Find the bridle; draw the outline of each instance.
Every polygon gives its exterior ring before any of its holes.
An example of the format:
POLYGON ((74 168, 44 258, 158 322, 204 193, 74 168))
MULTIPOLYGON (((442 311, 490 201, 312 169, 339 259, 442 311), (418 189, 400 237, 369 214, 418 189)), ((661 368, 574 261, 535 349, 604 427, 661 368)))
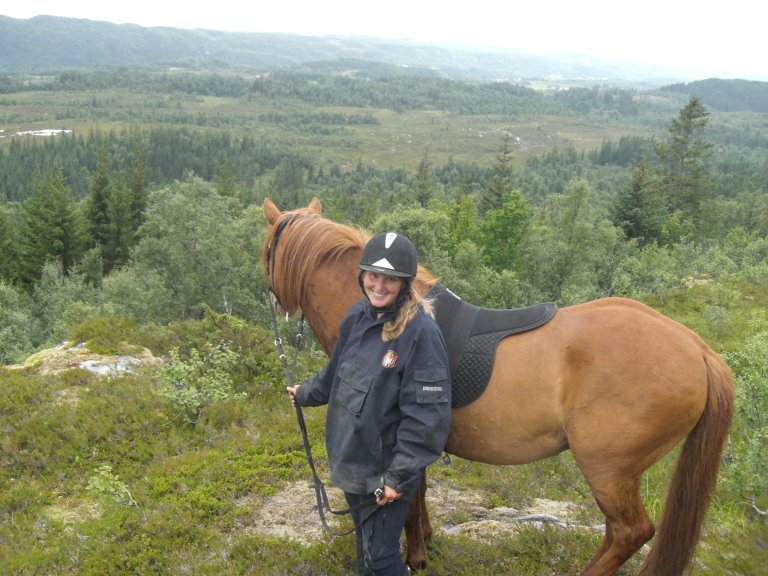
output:
MULTIPOLYGON (((312 455, 305 422, 301 406, 296 402, 295 410, 302 436, 306 458, 311 469, 318 511, 323 529, 332 536, 343 536, 353 532, 373 515, 379 508, 375 497, 352 507, 339 510, 333 510, 330 505, 324 484, 318 475, 312 455), (359 523, 349 530, 342 532, 336 532, 328 524, 325 515, 326 511, 336 515, 346 515, 367 507, 373 507, 359 523)), ((283 342, 279 332, 276 309, 277 305, 284 308, 278 296, 272 288, 272 278, 274 271, 275 261, 274 257, 280 237, 287 226, 297 218, 295 214, 287 217, 279 223, 272 238, 272 242, 268 243, 265 252, 265 259, 269 283, 266 296, 271 314, 271 322, 274 334, 274 341, 285 375, 289 387, 294 387, 294 382, 297 360, 304 337, 305 317, 303 309, 300 318, 294 346, 294 355, 289 367, 288 360, 283 348, 283 342)))
POLYGON ((269 284, 267 289, 270 296, 270 303, 279 305, 281 309, 285 309, 277 294, 272 287, 272 278, 274 277, 275 265, 274 255, 276 252, 280 238, 285 228, 297 218, 297 214, 292 214, 287 216, 279 222, 271 241, 267 245, 265 251, 265 260, 269 284))

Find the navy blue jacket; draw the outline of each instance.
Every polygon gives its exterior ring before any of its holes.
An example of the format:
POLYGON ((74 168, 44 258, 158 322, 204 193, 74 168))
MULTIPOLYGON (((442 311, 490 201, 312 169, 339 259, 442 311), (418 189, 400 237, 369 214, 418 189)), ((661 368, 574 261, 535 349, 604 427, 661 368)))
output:
POLYGON ((421 310, 409 323, 401 335, 390 342, 382 342, 382 327, 394 314, 390 312, 378 319, 368 299, 363 299, 353 304, 340 325, 339 336, 327 366, 300 386, 296 392, 296 401, 302 406, 318 406, 327 404, 326 441, 332 483, 345 491, 356 494, 368 494, 372 479, 383 477, 385 484, 401 494, 417 486, 426 467, 440 456, 446 442, 450 426, 450 372, 445 343, 436 322, 421 310))

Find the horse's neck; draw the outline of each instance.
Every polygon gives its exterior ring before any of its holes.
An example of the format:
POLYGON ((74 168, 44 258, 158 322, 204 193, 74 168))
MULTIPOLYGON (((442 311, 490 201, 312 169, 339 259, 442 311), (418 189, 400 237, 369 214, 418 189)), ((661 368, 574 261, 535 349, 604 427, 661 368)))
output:
POLYGON ((339 326, 350 306, 362 297, 357 280, 357 263, 360 257, 355 254, 350 256, 343 256, 332 266, 325 266, 318 268, 309 280, 309 286, 306 292, 306 301, 301 304, 315 336, 328 355, 329 355, 338 336, 339 326))

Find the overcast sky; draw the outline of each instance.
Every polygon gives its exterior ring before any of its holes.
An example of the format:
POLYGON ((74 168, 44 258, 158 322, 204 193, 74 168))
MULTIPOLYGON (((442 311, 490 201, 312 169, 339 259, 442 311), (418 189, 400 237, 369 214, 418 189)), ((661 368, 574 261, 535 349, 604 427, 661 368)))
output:
POLYGON ((283 32, 307 35, 353 35, 386 38, 405 38, 417 41, 500 47, 523 51, 576 53, 685 71, 694 78, 712 77, 768 80, 765 39, 768 10, 759 0, 732 0, 718 3, 687 0, 644 0, 638 3, 615 0, 528 0, 524 1, 474 0, 459 3, 448 0, 390 0, 375 3, 358 0, 216 0, 209 2, 181 2, 134 0, 0 0, 0 14, 16 18, 28 18, 38 15, 52 15, 148 26, 163 26, 249 32, 283 32))

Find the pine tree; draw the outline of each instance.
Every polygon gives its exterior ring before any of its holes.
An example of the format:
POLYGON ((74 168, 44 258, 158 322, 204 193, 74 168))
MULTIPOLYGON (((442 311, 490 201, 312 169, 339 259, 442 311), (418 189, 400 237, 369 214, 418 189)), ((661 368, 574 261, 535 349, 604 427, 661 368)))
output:
POLYGON ((664 171, 665 185, 671 211, 681 213, 682 217, 689 220, 696 227, 699 223, 702 203, 711 196, 712 186, 709 180, 708 161, 712 154, 713 145, 704 139, 703 134, 709 121, 709 113, 697 97, 691 97, 687 105, 681 109, 678 117, 672 123, 669 129, 669 139, 665 142, 657 145, 657 153, 665 165, 664 171))
POLYGON ((432 197, 433 191, 432 168, 432 164, 427 150, 419 164, 417 169, 416 192, 416 198, 419 205, 423 207, 427 207, 432 197))
POLYGON ((135 239, 138 231, 144 220, 147 203, 147 178, 145 158, 145 151, 141 132, 137 131, 133 135, 133 163, 129 177, 131 224, 132 237, 135 239))
POLYGON ((513 170, 512 161, 512 154, 509 134, 506 132, 499 150, 494 167, 494 173, 485 190, 482 197, 480 209, 483 214, 491 210, 502 208, 506 195, 511 191, 513 170))
POLYGON ((132 227, 131 192, 129 188, 121 182, 116 182, 112 184, 109 202, 109 215, 110 223, 109 234, 105 244, 103 253, 105 273, 109 273, 112 270, 124 264, 128 261, 130 249, 135 244, 135 236, 132 227))
POLYGON ((106 246, 109 237, 111 225, 109 211, 110 185, 109 162, 107 155, 106 144, 102 142, 99 152, 95 172, 92 178, 86 203, 86 215, 88 231, 93 246, 106 246))
POLYGON ((15 252, 15 244, 11 227, 10 219, 7 215, 3 206, 0 206, 0 282, 4 281, 9 282, 15 277, 13 272, 16 259, 15 252))
POLYGON ((83 244, 83 228, 67 185, 61 165, 57 165, 35 184, 33 194, 24 205, 24 222, 21 246, 22 281, 30 287, 37 280, 44 264, 49 261, 59 261, 64 274, 68 273, 82 254, 83 244))
POLYGON ((633 168, 631 183, 619 191, 611 212, 612 221, 623 230, 626 238, 631 239, 637 239, 640 245, 644 245, 659 239, 662 225, 666 212, 666 206, 659 187, 658 179, 646 162, 641 162, 633 168))

